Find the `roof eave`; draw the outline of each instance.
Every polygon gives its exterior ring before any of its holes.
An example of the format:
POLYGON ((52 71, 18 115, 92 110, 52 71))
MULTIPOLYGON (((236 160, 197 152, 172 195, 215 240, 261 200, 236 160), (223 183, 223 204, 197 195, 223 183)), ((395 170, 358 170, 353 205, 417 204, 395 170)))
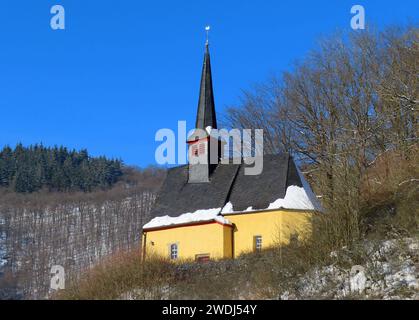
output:
POLYGON ((143 232, 157 231, 161 230, 177 228, 183 227, 194 226, 210 224, 216 223, 217 224, 224 226, 232 227, 232 224, 223 223, 215 219, 210 219, 212 220, 200 221, 192 222, 179 224, 175 224, 160 226, 157 227, 143 228, 143 232))
POLYGON ((225 213, 221 213, 222 217, 223 216, 242 215, 251 214, 265 213, 277 211, 282 211, 297 212, 301 213, 302 212, 319 213, 323 213, 324 212, 314 209, 305 209, 285 208, 277 208, 275 209, 265 209, 246 211, 241 211, 225 213))

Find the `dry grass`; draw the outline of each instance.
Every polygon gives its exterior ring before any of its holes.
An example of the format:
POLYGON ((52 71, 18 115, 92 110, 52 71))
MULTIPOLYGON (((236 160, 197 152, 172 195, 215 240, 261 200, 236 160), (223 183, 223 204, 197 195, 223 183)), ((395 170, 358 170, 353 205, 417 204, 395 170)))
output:
POLYGON ((330 254, 322 243, 311 240, 308 242, 295 244, 284 247, 265 250, 259 253, 247 254, 233 260, 214 261, 202 264, 197 264, 190 261, 183 261, 175 264, 168 260, 156 256, 141 262, 140 252, 123 253, 113 256, 88 272, 78 281, 56 296, 55 299, 80 299, 84 300, 101 299, 239 299, 277 299, 284 290, 294 290, 295 280, 315 266, 330 264, 330 254))
POLYGON ((60 299, 80 299, 84 300, 101 299, 107 300, 120 298, 123 294, 137 287, 149 288, 154 287, 158 287, 160 283, 166 283, 169 279, 173 265, 168 261, 157 257, 151 259, 146 263, 142 263, 139 251, 133 251, 114 255, 93 268, 93 269, 83 275, 79 281, 71 284, 65 291, 62 291, 53 298, 60 299))

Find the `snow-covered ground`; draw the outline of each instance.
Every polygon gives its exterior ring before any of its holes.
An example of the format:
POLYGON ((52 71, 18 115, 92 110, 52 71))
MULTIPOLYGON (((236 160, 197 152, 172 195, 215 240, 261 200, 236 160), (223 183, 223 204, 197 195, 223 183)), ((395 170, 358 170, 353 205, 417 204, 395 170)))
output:
MULTIPOLYGON (((205 279, 211 282, 223 281, 221 275, 227 272, 232 274, 235 280, 233 286, 221 294, 222 299, 280 299, 287 300, 310 299, 406 299, 419 300, 419 239, 406 238, 404 239, 362 243, 356 250, 343 248, 337 252, 332 252, 331 256, 333 263, 327 266, 315 268, 297 278, 290 277, 286 283, 281 283, 272 279, 269 283, 264 283, 262 295, 258 283, 248 279, 241 279, 236 275, 250 267, 246 259, 229 260, 204 264, 187 264, 178 266, 179 278, 182 278, 181 274, 187 275, 194 274, 204 274, 205 279), (356 265, 362 261, 362 265, 356 265)), ((207 299, 206 294, 215 294, 211 290, 198 292, 192 289, 200 280, 195 283, 192 276, 191 282, 186 287, 181 281, 177 283, 158 283, 154 287, 142 288, 136 288, 126 292, 119 297, 124 300, 141 299, 207 299)))
POLYGON ((7 264, 7 260, 6 258, 7 254, 6 249, 6 243, 5 245, 6 239, 6 233, 4 229, 5 222, 3 218, 0 215, 0 270, 1 272, 1 268, 5 266, 7 264))
MULTIPOLYGON (((136 194, 131 198, 102 201, 80 201, 39 207, 30 203, 24 206, 0 203, 0 281, 3 273, 10 272, 26 299, 45 299, 50 292, 51 266, 58 265, 65 267, 66 282, 76 278, 85 270, 113 252, 127 250, 138 247, 143 221, 147 220, 151 205, 154 201, 154 194, 147 192, 136 194)), ((0 283, 0 298, 2 288, 0 283)))
MULTIPOLYGON (((369 258, 364 265, 353 265, 350 269, 331 265, 313 270, 297 281, 297 288, 296 292, 284 291, 280 298, 285 299, 329 298, 336 299, 356 298, 361 299, 419 299, 419 268, 418 264, 419 252, 419 239, 409 239, 383 241, 378 245, 366 244, 366 254, 369 258)), ((330 255, 335 258, 346 259, 350 263, 351 258, 344 249, 340 252, 334 252, 330 255)))

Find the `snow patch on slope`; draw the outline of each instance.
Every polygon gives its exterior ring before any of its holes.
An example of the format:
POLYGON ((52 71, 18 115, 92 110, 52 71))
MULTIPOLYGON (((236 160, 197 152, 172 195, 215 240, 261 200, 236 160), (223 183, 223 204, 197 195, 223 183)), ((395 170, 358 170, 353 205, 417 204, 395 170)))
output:
POLYGON ((185 213, 180 215, 176 217, 164 216, 155 218, 143 226, 144 229, 183 224, 187 224, 189 223, 210 221, 214 220, 223 224, 231 224, 229 221, 220 215, 221 208, 214 208, 212 209, 208 209, 200 210, 190 213, 185 213))
POLYGON ((354 254, 345 247, 330 254, 336 260, 332 265, 316 268, 296 279, 296 284, 282 292, 279 299, 311 299, 315 298, 342 299, 355 296, 362 299, 419 299, 419 286, 418 269, 415 262, 418 258, 417 248, 419 244, 419 239, 404 238, 404 239, 382 241, 378 243, 365 243, 363 248, 366 259, 363 264, 365 278, 362 286, 354 289, 351 282, 357 275, 351 274, 350 268, 339 267, 339 260, 344 261, 348 264, 355 264, 354 257, 359 260, 359 252, 354 254))
POLYGON ((4 219, 0 217, 0 268, 6 265, 8 261, 6 258, 7 254, 6 249, 6 244, 5 246, 6 240, 6 234, 4 230, 4 227, 5 223, 4 219))

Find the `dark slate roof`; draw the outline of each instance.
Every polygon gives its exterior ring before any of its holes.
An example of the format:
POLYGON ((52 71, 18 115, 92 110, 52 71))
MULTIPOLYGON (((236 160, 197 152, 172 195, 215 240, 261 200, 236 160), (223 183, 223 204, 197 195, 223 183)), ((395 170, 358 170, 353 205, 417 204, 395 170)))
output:
POLYGON ((262 174, 253 176, 244 175, 245 164, 219 164, 210 176, 210 182, 204 183, 188 183, 188 165, 173 168, 168 170, 167 177, 160 191, 150 218, 168 215, 174 217, 184 213, 191 212, 201 209, 221 208, 230 201, 234 204, 234 211, 242 211, 251 206, 255 209, 263 209, 276 200, 284 197, 288 186, 295 185, 303 187, 293 160, 287 153, 279 155, 267 155, 263 157, 264 164, 262 174))
POLYGON ((183 213, 192 212, 201 209, 206 209, 219 208, 224 206, 228 196, 230 188, 235 178, 239 165, 218 165, 210 177, 210 182, 204 183, 188 183, 188 165, 168 169, 168 174, 156 200, 156 203, 152 212, 152 217, 168 215, 173 217, 183 213))
POLYGON ((245 166, 241 166, 235 182, 232 187, 231 191, 230 200, 234 205, 234 211, 242 211, 251 206, 255 209, 262 209, 267 208, 269 204, 280 198, 284 198, 286 190, 289 156, 287 155, 266 155, 264 158, 263 172, 259 175, 245 175, 244 172, 245 166))
POLYGON ((206 129, 209 125, 213 128, 217 128, 216 114, 215 109, 211 67, 209 49, 207 42, 203 65, 200 87, 200 90, 198 106, 196 122, 195 128, 206 129))

